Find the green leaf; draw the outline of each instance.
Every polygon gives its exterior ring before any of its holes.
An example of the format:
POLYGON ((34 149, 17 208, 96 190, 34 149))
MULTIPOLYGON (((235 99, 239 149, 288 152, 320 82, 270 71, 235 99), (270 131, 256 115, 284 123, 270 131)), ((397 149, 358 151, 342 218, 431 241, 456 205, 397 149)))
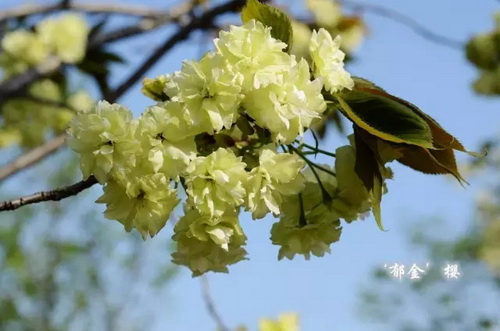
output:
POLYGON ((356 89, 365 88, 373 89, 386 92, 385 91, 385 90, 379 86, 372 82, 368 80, 361 77, 355 76, 352 77, 352 78, 355 84, 355 87, 356 89))
POLYGON ((355 90, 343 93, 341 96, 337 96, 340 106, 340 110, 352 121, 358 126, 373 135, 387 141, 410 144, 428 148, 433 148, 431 130, 425 121, 409 107, 405 104, 384 95, 385 92, 374 89, 362 88, 355 88, 355 90))
MULTIPOLYGON (((381 171, 383 178, 388 178, 388 174, 385 171, 383 164, 395 160, 413 169, 426 174, 451 174, 461 183, 467 183, 460 174, 458 170, 453 150, 453 148, 428 149, 413 145, 405 144, 400 144, 384 141, 374 136, 359 128, 355 128, 357 133, 374 154, 375 158, 381 166, 381 171)), ((447 135, 441 134, 445 137, 447 135)), ((442 136, 440 139, 444 139, 442 136)))
POLYGON ((275 7, 263 4, 256 0, 248 0, 246 5, 241 12, 242 21, 245 23, 253 19, 259 21, 264 25, 272 28, 271 32, 271 36, 284 42, 288 45, 286 49, 289 52, 292 46, 293 40, 293 30, 291 22, 288 16, 282 11, 275 7))
POLYGON ((432 117, 425 113, 416 106, 409 102, 384 92, 385 91, 373 91, 373 93, 380 94, 396 102, 403 104, 410 109, 424 120, 431 130, 433 149, 454 149, 468 154, 476 157, 480 156, 484 156, 485 154, 471 152, 466 150, 464 146, 461 144, 457 138, 450 134, 435 120, 432 117))
POLYGON ((362 130, 355 128, 354 137, 356 156, 355 170, 358 176, 362 181, 369 193, 372 207, 372 212, 380 230, 385 231, 382 223, 381 210, 381 206, 380 208, 383 192, 383 176, 381 171, 381 167, 385 169, 384 166, 379 164, 378 157, 365 141, 364 139, 362 130))
POLYGON ((108 18, 107 16, 106 18, 102 19, 94 25, 92 27, 89 32, 88 36, 89 40, 90 40, 101 33, 107 22, 108 18))
POLYGON ((429 150, 415 146, 404 146, 406 147, 399 149, 403 156, 397 161, 416 170, 428 174, 451 174, 461 183, 467 183, 460 174, 458 170, 454 154, 452 149, 434 150, 429 150))

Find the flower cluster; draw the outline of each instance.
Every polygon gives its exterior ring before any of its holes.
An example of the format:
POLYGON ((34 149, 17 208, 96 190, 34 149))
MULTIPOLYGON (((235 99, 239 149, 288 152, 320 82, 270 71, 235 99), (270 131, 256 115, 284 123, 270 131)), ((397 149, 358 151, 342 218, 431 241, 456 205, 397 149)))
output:
POLYGON ((326 104, 322 92, 325 84, 336 91, 352 87, 352 81, 342 65, 343 54, 338 47, 339 40, 333 41, 323 29, 313 37, 315 46, 311 48, 314 71, 305 59, 298 60, 284 51, 286 44, 272 37, 270 29, 254 19, 241 26, 233 26, 214 40, 215 51, 207 53, 200 61, 185 61, 180 71, 144 81, 143 93, 157 102, 135 120, 128 108, 103 101, 89 111, 78 113, 69 127, 69 146, 80 155, 81 167, 85 177, 92 175, 104 186, 104 193, 97 201, 106 205, 105 217, 121 222, 127 231, 136 228, 144 237, 156 235, 165 225, 171 213, 185 194, 184 214, 175 225, 173 239, 177 244, 177 250, 172 256, 175 263, 188 266, 196 276, 208 271, 227 272, 227 266, 245 259, 246 253, 243 247, 247 239, 237 218, 242 208, 252 213, 254 219, 259 219, 270 213, 283 218, 273 229, 273 242, 283 247, 280 256, 292 257, 294 253, 322 255, 340 235, 339 217, 350 221, 366 210, 368 195, 356 186, 360 181, 353 172, 353 154, 351 149, 338 152, 341 156, 336 167, 347 178, 338 181, 330 174, 315 176, 303 171, 306 164, 300 146, 285 153, 277 152, 279 146, 290 146, 325 112, 326 104), (317 194, 318 184, 327 186, 329 200, 324 204, 325 195, 317 194), (296 202, 298 196, 304 197, 305 204, 296 202), (305 224, 302 217, 306 213, 305 224))
MULTIPOLYGON (((26 97, 11 98, 2 104, 0 111, 3 116, 0 125, 0 147, 18 144, 23 147, 31 148, 43 143, 49 130, 56 134, 63 133, 74 114, 74 109, 82 109, 91 107, 93 102, 89 94, 82 90, 74 93, 65 90, 65 84, 47 78, 35 82, 28 87, 26 97)), ((67 14, 57 18, 48 18, 39 22, 35 27, 33 31, 20 29, 6 33, 0 43, 0 70, 2 74, 1 80, 5 80, 22 73, 30 68, 40 66, 47 62, 78 63, 84 58, 88 35, 88 27, 85 21, 81 16, 74 14, 67 14)))
POLYGON ((311 253, 316 256, 323 256, 326 252, 330 252, 329 245, 339 240, 341 234, 340 217, 349 222, 358 219, 370 210, 369 194, 354 170, 355 162, 355 152, 352 146, 342 146, 336 150, 336 156, 335 167, 331 168, 326 165, 320 166, 319 172, 313 168, 309 168, 304 172, 305 178, 305 186, 298 195, 287 195, 283 204, 283 212, 279 221, 273 225, 271 232, 271 239, 273 244, 280 245, 279 259, 286 257, 291 260, 296 254, 302 254, 308 260, 311 253), (325 168, 328 172, 320 170, 325 168), (335 173, 335 177, 329 173, 335 173))
POLYGON ((87 24, 83 18, 76 14, 66 14, 57 19, 52 18, 48 18, 38 23, 33 31, 23 29, 19 29, 5 34, 1 42, 1 48, 0 61, 4 70, 4 78, 21 73, 29 68, 38 66, 45 62, 50 56, 64 63, 79 63, 84 57, 87 44, 88 30, 87 24))
POLYGON ((0 125, 0 147, 10 146, 16 144, 26 148, 32 148, 43 143, 50 132, 57 134, 63 133, 74 115, 74 109, 86 109, 92 107, 93 101, 89 94, 83 90, 79 90, 72 93, 64 93, 59 84, 49 79, 42 79, 32 84, 27 90, 29 97, 22 97, 9 99, 4 103, 0 109, 0 113, 2 113, 2 122, 0 125))
POLYGON ((466 54, 469 61, 476 66, 479 71, 478 78, 474 81, 473 86, 474 89, 477 93, 487 95, 500 95, 500 49, 498 46, 500 38, 500 13, 495 14, 495 27, 492 32, 478 34, 470 39, 466 45, 466 54))

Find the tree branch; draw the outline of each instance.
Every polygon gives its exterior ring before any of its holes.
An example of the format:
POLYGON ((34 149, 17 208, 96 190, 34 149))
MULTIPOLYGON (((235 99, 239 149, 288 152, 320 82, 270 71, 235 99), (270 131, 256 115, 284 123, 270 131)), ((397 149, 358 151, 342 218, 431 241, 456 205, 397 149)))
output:
POLYGON ((37 203, 45 201, 58 201, 68 197, 76 195, 82 191, 88 188, 97 183, 97 181, 94 176, 91 176, 87 179, 79 182, 75 184, 49 191, 40 192, 13 200, 0 203, 0 211, 14 210, 26 205, 37 203))
POLYGON ((93 47, 95 45, 99 46, 99 45, 116 41, 135 36, 142 33, 150 31, 169 23, 180 22, 188 13, 192 11, 195 5, 193 2, 185 2, 162 14, 152 18, 148 18, 141 20, 138 24, 118 29, 100 36, 96 36, 90 43, 89 47, 93 47))
MULTIPOLYGON (((102 35, 99 35, 89 40, 88 49, 98 48, 104 44, 124 39, 149 31, 153 30, 159 27, 172 22, 177 22, 194 8, 192 2, 187 2, 168 11, 163 11, 161 15, 157 15, 154 19, 145 19, 136 25, 118 29, 102 35)), ((63 65, 50 58, 48 62, 37 68, 33 68, 19 75, 13 77, 1 83, 0 84, 0 107, 9 98, 17 96, 23 96, 27 87, 36 80, 45 77, 62 69, 63 65)))
POLYGON ((36 68, 32 68, 21 74, 13 77, 1 83, 0 84, 0 108, 6 100, 10 97, 23 96, 25 89, 32 83, 37 80, 41 78, 52 74, 61 69, 62 66, 58 60, 52 57, 50 57, 46 62, 36 68))
POLYGON ((362 12, 369 12, 390 19, 408 27, 425 39, 434 43, 456 50, 463 50, 464 43, 442 35, 435 33, 411 17, 390 8, 375 4, 346 0, 338 0, 344 7, 349 7, 362 12))
POLYGON ((218 330, 223 331, 229 331, 229 328, 226 326, 218 312, 217 312, 213 298, 211 296, 209 282, 207 276, 203 275, 200 279, 201 280, 202 290, 203 299, 209 314, 216 324, 218 330))
POLYGON ((120 96, 141 78, 163 55, 174 47, 178 43, 186 39, 193 32, 199 29, 208 28, 213 26, 215 18, 223 13, 235 11, 244 5, 245 0, 233 0, 213 8, 199 17, 193 17, 191 21, 186 25, 178 30, 178 32, 168 39, 161 45, 145 60, 143 64, 136 69, 128 78, 113 91, 109 93, 105 97, 105 99, 116 99, 120 96))
POLYGON ((64 145, 66 136, 66 134, 62 134, 49 141, 42 145, 27 152, 8 164, 0 168, 0 182, 7 178, 24 169, 36 163, 47 156, 52 154, 64 145))
MULTIPOLYGON (((245 4, 246 0, 233 0, 212 8, 199 17, 194 17, 190 23, 179 29, 179 31, 169 38, 146 59, 144 63, 121 84, 106 97, 107 102, 114 102, 120 97, 134 84, 141 78, 144 73, 148 70, 164 55, 178 43, 186 39, 195 30, 211 27, 215 18, 222 14, 238 10, 245 4)), ((26 197, 11 201, 7 201, 0 204, 0 211, 16 209, 25 205, 51 200, 59 200, 74 195, 96 183, 94 176, 73 185, 53 191, 42 192, 26 197), (92 178, 91 185, 88 184, 92 178)), ((11 170, 4 178, 26 167, 35 163, 47 155, 52 153, 64 144, 64 139, 65 135, 61 135, 37 148, 42 153, 35 153, 29 157, 26 157, 30 152, 20 158, 30 161, 20 162, 18 158, 8 166, 16 170, 11 170), (18 164, 15 167, 11 164, 18 164)))
POLYGON ((0 14, 0 24, 7 20, 11 19, 22 18, 28 16, 40 14, 44 14, 60 10, 70 10, 91 13, 116 14, 133 16, 145 18, 156 18, 171 14, 170 11, 163 10, 156 8, 151 8, 144 6, 134 6, 127 4, 109 3, 97 3, 69 2, 64 1, 54 4, 28 4, 11 9, 3 10, 0 14))

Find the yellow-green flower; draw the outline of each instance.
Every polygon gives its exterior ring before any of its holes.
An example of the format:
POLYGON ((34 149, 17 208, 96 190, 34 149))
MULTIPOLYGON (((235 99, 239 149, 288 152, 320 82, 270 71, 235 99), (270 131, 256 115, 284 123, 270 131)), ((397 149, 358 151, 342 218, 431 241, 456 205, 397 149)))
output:
POLYGON ((167 85, 172 76, 173 75, 160 75, 153 79, 147 78, 143 79, 143 86, 141 92, 146 96, 154 100, 159 102, 166 101, 171 98, 164 92, 164 89, 167 85))
POLYGON ((227 208, 233 208, 242 204, 246 193, 244 186, 247 180, 248 176, 245 170, 246 164, 241 161, 241 157, 236 157, 232 151, 220 148, 206 157, 200 156, 196 158, 191 162, 186 170, 186 185, 190 203, 197 208, 199 212, 217 217, 222 215, 227 208))
POLYGON ((178 94, 172 100, 184 102, 189 115, 195 122, 208 124, 206 131, 210 133, 219 131, 223 128, 229 129, 236 119, 238 112, 239 106, 243 97, 241 93, 241 87, 243 76, 236 71, 233 71, 220 54, 212 53, 208 53, 199 62, 189 61, 185 61, 181 71, 174 75, 173 79, 178 89, 178 94))
POLYGON ((80 154, 80 165, 85 179, 93 173, 100 183, 104 183, 114 171, 118 171, 122 172, 124 168, 133 168, 136 164, 136 157, 140 150, 140 146, 135 137, 135 131, 137 127, 137 122, 132 119, 132 113, 126 108, 118 104, 110 104, 105 101, 101 101, 94 107, 87 111, 83 111, 76 115, 70 124, 68 131, 69 136, 68 145, 76 152, 80 154))
POLYGON ((243 75, 243 91, 245 92, 265 86, 272 83, 281 84, 283 81, 283 73, 288 71, 293 61, 289 55, 283 51, 288 45, 272 37, 270 28, 264 26, 260 21, 250 20, 242 26, 230 26, 230 31, 221 31, 218 38, 213 40, 218 51, 227 63, 232 66, 233 70, 243 75))
POLYGON ((299 331, 299 319, 296 313, 287 313, 285 314, 280 314, 278 320, 264 319, 259 320, 259 331, 299 331))
POLYGON ((314 30, 311 37, 310 49, 311 57, 313 61, 314 75, 323 79, 324 84, 326 89, 332 93, 337 92, 345 88, 350 89, 354 88, 354 83, 349 73, 344 68, 344 64, 343 62, 345 55, 340 49, 341 37, 337 36, 334 40, 328 31, 322 28, 318 31, 314 30))
POLYGON ((194 208, 187 204, 185 214, 177 223, 174 230, 173 240, 177 242, 177 250, 172 255, 174 263, 188 266, 192 271, 194 276, 200 275, 208 271, 223 272, 228 272, 227 266, 238 262, 245 259, 246 252, 242 247, 246 241, 246 237, 238 222, 238 213, 233 209, 228 209, 219 217, 213 217, 201 214, 194 208))
POLYGON ((306 3, 307 7, 313 14, 318 25, 324 27, 333 27, 337 26, 340 22, 343 16, 341 10, 340 4, 333 0, 307 0, 306 3))
POLYGON ((149 107, 140 119, 137 134, 151 167, 154 172, 162 172, 169 178, 178 180, 180 175, 184 172, 189 163, 196 155, 196 144, 194 140, 194 136, 190 135, 190 127, 184 118, 183 109, 179 103, 173 102, 167 102, 164 104, 159 104, 155 106, 149 107))
POLYGON ((51 18, 45 19, 36 26, 36 30, 39 37, 52 51, 62 62, 69 63, 78 63, 84 58, 86 49, 89 29, 87 24, 81 16, 76 14, 65 14, 57 19, 51 18))
MULTIPOLYGON (((300 254, 309 259, 311 253, 316 256, 323 256, 326 252, 330 252, 329 248, 330 244, 339 240, 341 231, 338 211, 325 203, 320 184, 309 167, 304 172, 306 180, 304 188, 299 195, 294 195, 284 196, 281 211, 282 212, 280 220, 273 225, 271 232, 271 239, 273 244, 281 246, 278 258, 281 259, 285 257, 292 259, 296 254, 300 254)), ((334 201, 337 190, 337 182, 335 177, 325 172, 317 170, 317 173, 321 181, 322 186, 334 201)), ((323 167, 328 168, 328 166, 323 165, 323 167)))
POLYGON ((36 66, 44 62, 49 55, 50 50, 34 32, 20 29, 22 30, 16 30, 8 33, 2 38, 1 44, 3 51, 7 53, 10 59, 23 62, 31 66, 36 66))
POLYGON ((250 172, 247 184, 247 209, 251 211, 254 219, 262 218, 271 211, 275 216, 280 214, 280 206, 282 202, 282 196, 297 194, 302 190, 304 183, 304 177, 300 172, 304 166, 304 162, 298 155, 294 154, 282 153, 278 154, 269 149, 264 149, 259 157, 260 165, 256 167, 250 172))
POLYGON ((278 259, 286 258, 291 259, 297 254, 301 254, 308 260, 311 254, 321 257, 330 252, 330 245, 340 239, 341 231, 339 220, 325 220, 319 223, 313 223, 302 226, 298 226, 292 222, 290 218, 284 217, 274 224, 271 231, 271 239, 273 244, 281 246, 279 252, 278 259))
POLYGON ((95 202, 106 204, 106 209, 105 214, 106 218, 116 220, 124 225, 126 231, 130 231, 134 228, 138 230, 144 238, 156 235, 165 225, 173 209, 181 201, 177 197, 177 191, 169 187, 169 180, 162 174, 154 174, 141 177, 122 178, 120 181, 112 180, 104 186, 104 194, 95 202))
POLYGON ((275 140, 284 143, 291 143, 296 139, 298 135, 303 135, 305 128, 309 127, 314 119, 320 118, 320 116, 326 109, 326 105, 321 93, 322 85, 320 80, 310 80, 309 67, 305 59, 301 59, 299 63, 290 68, 290 70, 283 74, 284 82, 280 84, 271 84, 249 92, 246 97, 243 103, 247 112, 256 122, 259 126, 269 129, 275 140))

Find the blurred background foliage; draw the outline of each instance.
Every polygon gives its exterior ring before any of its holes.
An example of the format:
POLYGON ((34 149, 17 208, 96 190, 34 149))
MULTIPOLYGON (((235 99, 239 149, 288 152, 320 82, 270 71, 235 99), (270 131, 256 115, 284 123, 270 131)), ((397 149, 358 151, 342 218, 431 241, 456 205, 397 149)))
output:
MULTIPOLYGON (((150 302, 151 298, 158 297, 163 306, 159 311, 169 309, 168 288, 178 269, 166 259, 157 259, 156 255, 168 256, 171 244, 167 238, 158 238, 153 247, 146 246, 138 233, 125 233, 122 228, 107 220, 94 208, 83 209, 78 207, 83 199, 87 205, 93 205, 85 192, 75 198, 66 200, 64 204, 50 202, 47 208, 25 208, 3 215, 0 224, 0 330, 145 330, 153 325, 158 309, 136 309, 142 304, 150 302), (153 271, 148 263, 155 259, 153 271)), ((44 163, 37 167, 31 177, 47 177, 48 186, 57 187, 79 179, 77 159, 71 152, 58 153, 50 163, 44 163), (54 164, 62 165, 54 170, 54 164)), ((9 195, 17 192, 9 191, 9 195)))
MULTIPOLYGON (((154 244, 145 245, 137 233, 129 234, 113 222, 106 221, 95 207, 82 209, 79 205, 94 206, 87 193, 83 193, 62 203, 47 203, 48 208, 26 207, 11 213, 2 213, 0 221, 0 330, 147 330, 155 321, 154 315, 174 302, 166 296, 177 269, 165 258, 156 258, 159 254, 164 257, 169 255, 170 241, 164 236, 157 237, 154 244), (151 297, 158 297, 159 306, 154 309, 137 309, 144 303, 151 305, 151 297), (153 260, 154 268, 147 264, 153 260)), ((358 310, 367 321, 380 323, 392 330, 494 330, 500 327, 500 171, 500 136, 487 138, 482 147, 489 151, 489 157, 476 159, 463 167, 467 175, 483 179, 484 190, 477 199, 475 215, 466 231, 453 240, 437 235, 436 224, 451 222, 443 215, 418 223, 408 231, 408 242, 411 248, 433 264, 422 280, 395 282, 384 269, 374 269, 372 278, 361 287, 358 310), (439 266, 450 261, 458 262, 463 276, 455 280, 444 280, 439 266), (420 307, 417 313, 409 308, 420 307)), ((76 107, 92 103, 91 96, 82 89, 95 83, 101 96, 109 92, 110 65, 124 62, 118 54, 111 53, 102 45, 88 50, 84 60, 77 65, 79 72, 69 69, 29 85, 26 95, 0 101, 0 144, 3 161, 20 150, 28 150, 63 132, 76 107)), ((361 16, 344 14, 342 4, 327 0, 306 0, 307 5, 312 15, 307 18, 296 17, 294 23, 294 53, 300 55, 306 52, 311 29, 324 26, 333 34, 341 34, 346 42, 343 46, 348 58, 353 60, 355 50, 369 31, 361 16)), ((471 87, 479 94, 497 98, 500 94, 500 14, 496 14, 492 31, 480 32, 466 44, 464 52, 471 64, 478 69, 478 77, 471 87)), ((58 187, 77 181, 80 177, 75 156, 64 151, 28 172, 15 187, 0 186, 2 196, 20 196, 21 188, 28 187, 36 180, 36 187, 58 187)), ((344 130, 338 114, 332 110, 316 128, 319 137, 324 137, 328 127, 344 130)), ((4 57, 0 57, 0 65, 4 70, 4 80, 28 69, 13 65, 4 57)), ((21 17, 2 27, 2 32, 23 27, 31 29, 34 21, 21 17)), ((92 17, 91 37, 103 30, 108 15, 92 17)), ((207 6, 206 1, 193 1, 194 5, 207 6)), ((292 331, 276 326, 275 330, 292 331)))

